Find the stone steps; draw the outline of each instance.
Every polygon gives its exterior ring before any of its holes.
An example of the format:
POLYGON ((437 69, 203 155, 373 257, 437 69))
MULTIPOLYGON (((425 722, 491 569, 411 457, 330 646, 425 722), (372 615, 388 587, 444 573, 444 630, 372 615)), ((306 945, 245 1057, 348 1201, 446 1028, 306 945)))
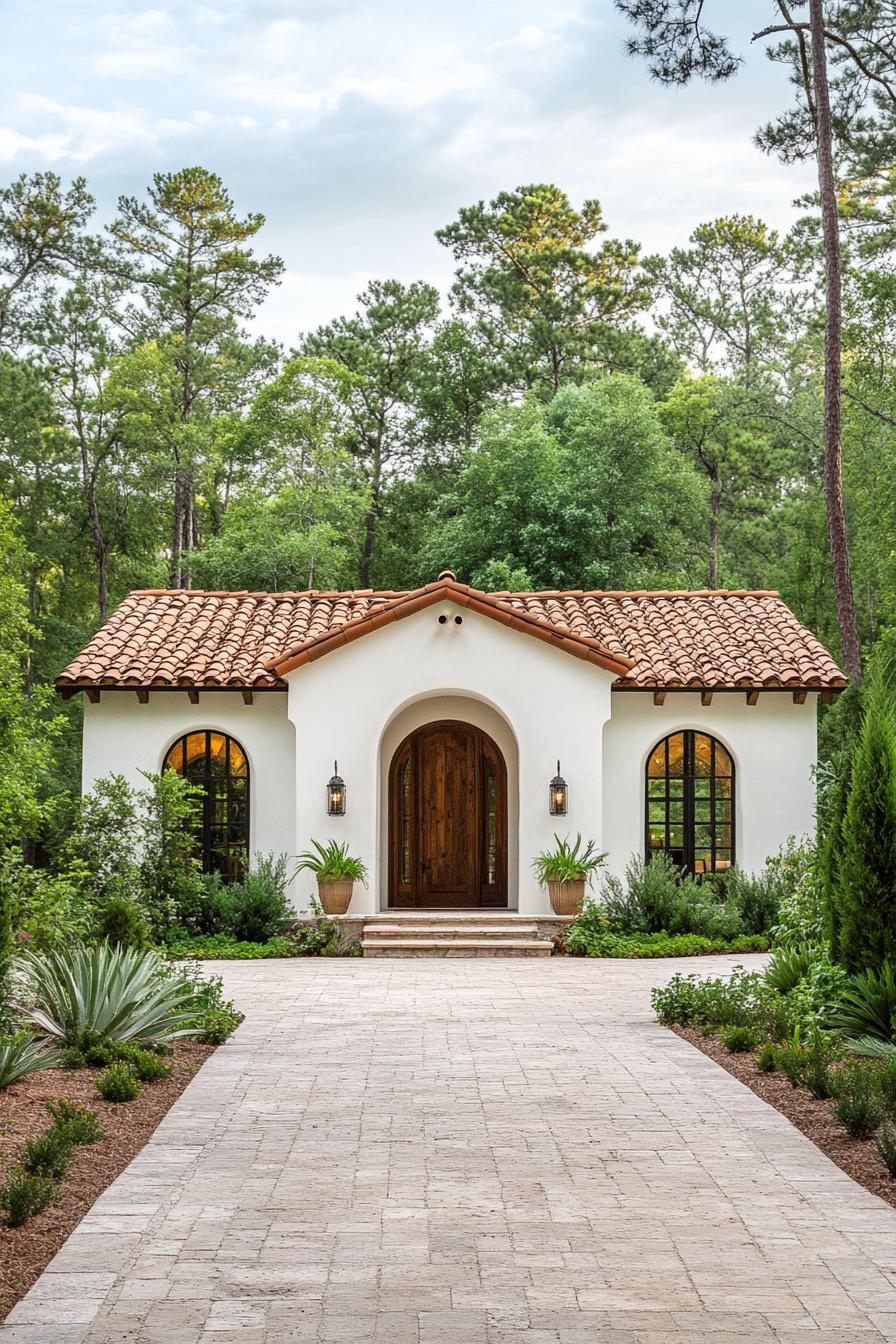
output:
POLYGON ((432 914, 410 912, 373 917, 364 923, 361 944, 365 957, 506 957, 511 956, 542 957, 552 955, 551 939, 540 938, 537 924, 520 916, 479 912, 469 915, 452 912, 432 914))

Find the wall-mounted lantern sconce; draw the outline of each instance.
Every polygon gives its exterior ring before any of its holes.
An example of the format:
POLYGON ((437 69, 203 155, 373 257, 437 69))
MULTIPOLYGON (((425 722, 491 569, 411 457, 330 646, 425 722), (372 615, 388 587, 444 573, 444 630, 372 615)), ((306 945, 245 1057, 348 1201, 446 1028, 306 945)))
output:
POLYGON ((567 814, 568 796, 568 789, 566 781, 560 774, 560 763, 558 759, 557 764, 557 773, 550 783, 549 794, 549 811, 551 816, 561 816, 567 814))
POLYGON ((344 781, 338 774, 338 762, 334 761, 334 773, 327 784, 327 811, 329 816, 341 816, 345 814, 346 806, 346 789, 344 781))

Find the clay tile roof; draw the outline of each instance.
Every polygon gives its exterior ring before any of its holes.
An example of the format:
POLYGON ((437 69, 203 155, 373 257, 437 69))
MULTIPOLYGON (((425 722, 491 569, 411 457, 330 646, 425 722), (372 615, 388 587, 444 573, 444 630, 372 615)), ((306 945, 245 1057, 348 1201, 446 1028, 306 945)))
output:
POLYGON ((326 592, 268 593, 141 590, 129 594, 86 647, 57 677, 57 687, 156 687, 283 688, 286 673, 380 627, 446 598, 611 671, 622 688, 836 688, 847 684, 843 674, 817 639, 803 627, 775 592, 593 592, 483 593, 446 576, 413 592, 326 592))

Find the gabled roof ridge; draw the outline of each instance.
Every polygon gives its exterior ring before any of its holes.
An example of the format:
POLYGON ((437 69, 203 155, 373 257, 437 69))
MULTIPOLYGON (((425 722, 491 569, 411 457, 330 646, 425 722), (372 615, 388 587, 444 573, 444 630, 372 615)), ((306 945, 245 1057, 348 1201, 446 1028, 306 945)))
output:
POLYGON ((489 617, 502 612, 507 623, 596 663, 619 676, 624 676, 635 666, 635 660, 623 653, 615 653, 597 639, 555 622, 544 620, 532 613, 518 610, 494 595, 461 583, 453 578, 444 577, 397 596, 374 609, 352 618, 336 631, 325 630, 312 639, 300 641, 282 653, 266 660, 265 669, 282 677, 299 666, 390 622, 413 613, 444 598, 453 598, 489 617))

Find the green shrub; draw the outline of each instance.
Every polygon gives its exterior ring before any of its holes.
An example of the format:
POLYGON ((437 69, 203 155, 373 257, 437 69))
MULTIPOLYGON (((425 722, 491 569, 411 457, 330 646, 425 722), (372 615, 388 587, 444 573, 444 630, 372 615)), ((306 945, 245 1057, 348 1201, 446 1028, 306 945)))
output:
POLYGON ((64 952, 41 957, 27 955, 22 962, 33 1002, 26 1014, 37 1028, 77 1049, 81 1047, 86 1036, 105 1037, 114 1040, 162 1041, 191 1033, 192 989, 186 978, 171 975, 155 953, 103 944, 93 947, 76 946, 64 952))
POLYGON ((72 1155, 72 1142, 63 1130, 52 1127, 43 1135, 25 1142, 21 1162, 25 1170, 39 1176, 46 1176, 58 1182, 64 1177, 70 1164, 72 1155))
POLYGON ((762 1044, 757 1052, 755 1061, 757 1070, 764 1073, 773 1072, 777 1070, 777 1048, 773 1042, 766 1041, 762 1044))
POLYGON ((666 853, 660 852, 648 861, 638 855, 633 856, 625 868, 624 880, 611 873, 602 882, 600 904, 605 913, 608 929, 622 933, 694 932, 692 928, 682 929, 679 914, 683 904, 695 894, 696 884, 678 868, 666 853))
POLYGON ((896 1179, 896 1127, 888 1123, 881 1129, 876 1138, 875 1143, 876 1152, 892 1178, 896 1179))
POLYGON ((745 1053, 754 1049, 758 1042, 757 1033, 750 1028, 743 1026, 729 1026, 720 1030, 720 1040, 727 1050, 733 1053, 745 1053))
POLYGON ((848 975, 843 968, 831 962, 827 949, 816 947, 807 973, 786 996, 787 1013, 794 1024, 799 1024, 805 1029, 810 1029, 817 1025, 829 1029, 832 1025, 832 1016, 839 1005, 849 981, 848 975))
POLYGON ((140 1094, 141 1086, 130 1066, 122 1062, 112 1065, 97 1077, 96 1082, 97 1089, 103 1099, 113 1103, 124 1103, 135 1099, 140 1094))
POLYGON ((150 930, 148 921, 142 909, 133 901, 124 896, 114 895, 108 899, 97 912, 95 920, 95 935, 102 941, 122 947, 142 949, 150 945, 150 930))
POLYGON ((868 678, 863 725, 852 761, 849 795, 842 827, 842 847, 837 878, 836 902, 838 925, 836 957, 854 972, 896 961, 896 734, 890 688, 872 674, 868 678))
POLYGON ((765 982, 781 994, 788 994, 805 978, 811 966, 813 957, 812 949, 804 945, 776 949, 773 953, 765 972, 765 982))
POLYGON ((28 1075, 42 1070, 58 1067, 61 1061, 59 1053, 49 1047, 46 1042, 35 1039, 30 1033, 19 1033, 15 1035, 0 1039, 0 1091, 28 1075))
POLYGON ((18 1227, 46 1208, 52 1200, 55 1188, 53 1180, 45 1176, 37 1175, 21 1169, 14 1171, 0 1188, 0 1208, 5 1212, 9 1226, 18 1227))
POLYGON ((223 934, 229 936, 228 932, 232 927, 233 905, 231 892, 232 888, 223 884, 218 873, 203 874, 195 892, 188 898, 182 899, 179 911, 180 927, 174 926, 167 937, 169 942, 188 936, 201 937, 223 934))
POLYGON ((727 904, 731 905, 739 914, 741 927, 746 934, 765 934, 775 925, 779 915, 779 884, 776 880, 774 870, 769 866, 759 875, 750 875, 735 865, 724 874, 715 875, 709 879, 710 885, 714 886, 727 904))
POLYGON ((233 1033, 242 1020, 242 1015, 236 1009, 232 1001, 224 998, 221 977, 205 977, 197 969, 191 981, 192 996, 191 1023, 196 1038, 202 1043, 218 1045, 223 1044, 233 1033))
POLYGON ((256 854, 254 865, 240 882, 231 884, 229 891, 230 910, 228 931, 239 941, 263 943, 282 934, 289 927, 294 915, 286 895, 288 876, 286 855, 280 855, 276 860, 272 854, 264 855, 256 854))
POLYGON ((803 1079, 804 1084, 817 1099, 826 1099, 832 1095, 834 1084, 831 1068, 837 1056, 837 1048, 831 1037, 814 1028, 811 1033, 805 1052, 803 1079))
POLYGON ((182 909, 189 908, 196 900, 201 884, 201 869, 196 856, 195 823, 196 801, 203 791, 171 768, 160 775, 144 772, 149 787, 139 795, 140 811, 140 888, 153 931, 158 939, 163 939, 167 928, 179 921, 182 909))
POLYGON ((824 902, 818 868, 818 854, 815 846, 798 843, 792 836, 777 853, 767 859, 764 875, 774 891, 778 909, 777 922, 768 929, 777 945, 787 947, 806 945, 815 946, 822 944, 824 932, 824 902))
POLYGON ((45 1107, 53 1122, 52 1128, 60 1133, 73 1145, 88 1145, 99 1141, 103 1136, 102 1125, 97 1115, 88 1108, 77 1105, 65 1098, 45 1100, 45 1107))
POLYGON ((136 1049, 133 1053, 130 1062, 130 1067, 139 1081, 143 1083, 149 1083, 161 1080, 169 1076, 172 1071, 172 1065, 151 1051, 136 1049))
POLYGON ((854 1076, 848 1079, 837 1079, 835 1099, 832 1108, 834 1114, 850 1136, 857 1139, 869 1138, 881 1123, 884 1117, 883 1107, 870 1081, 860 1076, 854 1076))
POLYGON ((807 1061, 807 1050, 799 1044, 798 1039, 778 1047, 776 1054, 776 1065, 778 1070, 783 1073, 793 1088, 803 1086, 807 1061))
POLYGON ((896 1055, 889 1060, 884 1062, 878 1073, 878 1088, 884 1108, 890 1113, 896 1115, 896 1055))
POLYGON ((655 987, 650 999, 660 1021, 698 1026, 719 1027, 737 1026, 750 1028, 759 1034, 779 1039, 787 1019, 783 1015, 780 997, 765 985, 761 974, 736 967, 728 978, 699 978, 693 974, 686 976, 676 973, 665 986, 655 987))
POLYGON ((891 964, 885 963, 879 971, 871 970, 852 976, 842 994, 840 1004, 832 1014, 831 1020, 848 1038, 870 1036, 887 1042, 896 1035, 896 975, 891 964))

